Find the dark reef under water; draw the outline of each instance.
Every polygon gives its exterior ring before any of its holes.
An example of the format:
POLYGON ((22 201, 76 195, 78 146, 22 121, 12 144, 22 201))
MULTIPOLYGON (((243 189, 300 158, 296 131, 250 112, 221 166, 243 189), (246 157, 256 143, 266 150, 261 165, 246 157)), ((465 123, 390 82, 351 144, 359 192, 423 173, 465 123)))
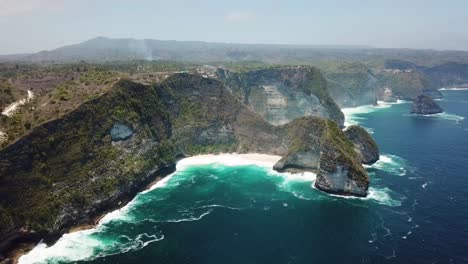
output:
POLYGON ((410 103, 386 104, 377 107, 365 106, 346 111, 349 123, 358 123, 371 130, 381 150, 381 160, 367 169, 371 177, 371 188, 368 198, 344 198, 325 194, 313 188, 314 177, 310 174, 301 175, 279 174, 270 169, 256 166, 228 166, 217 164, 192 166, 178 172, 158 188, 140 193, 129 205, 106 216, 96 228, 64 235, 55 245, 49 248, 42 244, 20 259, 20 263, 257 263, 468 263, 468 122, 468 91, 443 91, 445 98, 437 102, 448 112, 432 116, 417 116, 409 114, 410 103))

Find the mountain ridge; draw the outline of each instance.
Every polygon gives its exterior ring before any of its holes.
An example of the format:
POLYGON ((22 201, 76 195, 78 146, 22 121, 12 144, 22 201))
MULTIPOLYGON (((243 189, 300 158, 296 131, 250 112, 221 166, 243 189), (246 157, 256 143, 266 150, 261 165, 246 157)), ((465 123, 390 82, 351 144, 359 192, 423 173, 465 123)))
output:
POLYGON ((433 64, 439 61, 452 61, 464 63, 468 63, 468 51, 403 49, 377 48, 366 46, 314 45, 274 44, 248 44, 215 42, 193 41, 160 40, 154 39, 115 38, 98 37, 76 44, 68 45, 49 50, 25 54, 0 55, 0 60, 7 61, 29 61, 33 62, 56 61, 67 62, 85 60, 97 62, 132 59, 149 59, 182 60, 196 62, 237 61, 257 59, 271 63, 309 63, 327 59, 344 60, 360 60, 366 57, 377 60, 383 56, 392 59, 405 59, 420 64, 433 64), (95 51, 104 46, 113 47, 114 51, 101 54, 89 53, 89 51, 73 54, 77 49, 91 45, 95 51), (189 53, 195 51, 201 54, 189 53), (67 55, 66 52, 73 52, 67 55))

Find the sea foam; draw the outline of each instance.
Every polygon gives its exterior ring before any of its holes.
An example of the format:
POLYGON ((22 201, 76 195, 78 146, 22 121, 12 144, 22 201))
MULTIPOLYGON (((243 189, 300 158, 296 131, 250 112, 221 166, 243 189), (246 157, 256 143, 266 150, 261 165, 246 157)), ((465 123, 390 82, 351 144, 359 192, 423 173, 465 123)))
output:
POLYGON ((32 250, 27 254, 20 257, 18 263, 22 264, 37 263, 48 263, 55 260, 68 261, 77 261, 90 258, 95 254, 95 249, 103 246, 100 240, 93 238, 92 234, 97 231, 94 227, 93 229, 85 230, 67 234, 65 234, 53 245, 49 247, 44 243, 40 243, 32 250))
MULTIPOLYGON (((177 173, 194 166, 214 164, 220 164, 224 166, 248 166, 253 165, 266 168, 266 172, 269 176, 282 178, 276 184, 280 190, 289 192, 298 198, 307 200, 326 199, 327 195, 319 195, 319 191, 312 188, 316 178, 316 174, 309 172, 295 174, 289 173, 278 173, 271 168, 281 157, 277 156, 258 154, 223 154, 221 155, 202 155, 180 160, 177 165, 176 173, 171 174, 155 184, 148 190, 138 194, 136 198, 123 207, 104 216, 94 228, 65 234, 51 247, 41 242, 31 251, 19 259, 19 264, 40 263, 46 263, 62 261, 71 262, 96 259, 96 258, 138 250, 152 243, 164 239, 163 233, 151 234, 143 233, 131 237, 122 234, 118 237, 108 237, 106 231, 115 222, 119 225, 124 222, 136 224, 140 219, 133 219, 132 212, 142 201, 140 196, 159 188, 164 188, 168 186, 175 186, 173 180, 177 173)), ((176 218, 155 220, 156 222, 175 223, 199 220, 213 212, 216 208, 241 209, 217 204, 193 208, 176 218)), ((356 198, 364 200, 373 200, 379 203, 391 206, 396 206, 400 203, 392 198, 387 188, 379 189, 369 188, 369 195, 365 198, 356 198)), ((188 180, 188 177, 181 180, 188 180)))
POLYGON ((377 105, 365 105, 356 107, 344 108, 341 109, 345 117, 345 122, 344 124, 346 127, 352 125, 359 125, 365 118, 361 116, 361 115, 370 113, 383 110, 383 109, 387 109, 393 106, 394 105, 400 104, 409 103, 409 101, 402 100, 398 100, 395 102, 389 102, 377 101, 377 105))
POLYGON ((468 88, 441 88, 437 90, 448 91, 459 91, 468 90, 468 88))
MULTIPOLYGON (((105 215, 94 228, 74 232, 65 234, 52 246, 48 246, 44 243, 40 243, 27 254, 20 257, 18 262, 21 264, 40 263, 47 263, 59 261, 65 261, 74 262, 82 260, 89 260, 105 256, 122 253, 143 248, 149 244, 164 239, 164 235, 146 234, 140 234, 134 238, 130 238, 126 236, 120 236, 124 241, 118 241, 114 239, 103 239, 99 238, 99 233, 106 228, 106 225, 114 221, 120 221, 129 222, 133 221, 130 212, 137 202, 139 196, 158 188, 164 188, 173 177, 179 172, 185 168, 198 165, 219 164, 227 166, 240 166, 255 165, 261 167, 271 168, 282 157, 278 156, 259 154, 224 154, 222 155, 204 155, 196 156, 180 160, 177 164, 177 168, 176 172, 167 176, 155 184, 149 189, 142 192, 130 202, 122 208, 115 210, 105 215)), ((164 220, 164 222, 175 222, 195 221, 199 220, 213 211, 213 207, 197 216, 193 216, 185 218, 171 219, 164 220)), ((293 176, 285 173, 283 177, 300 179, 299 176, 293 176)), ((311 174, 307 174, 309 178, 311 174)))
POLYGON ((342 199, 351 200, 360 200, 367 201, 365 200, 377 202, 379 204, 390 206, 390 207, 401 206, 401 201, 399 200, 393 199, 392 194, 391 196, 392 191, 388 188, 386 187, 382 188, 378 188, 370 187, 368 191, 368 195, 366 197, 344 196, 331 194, 327 194, 327 195, 342 199))
POLYGON ((181 170, 187 167, 192 166, 196 166, 214 164, 219 164, 227 166, 242 166, 255 165, 261 167, 273 167, 274 164, 281 159, 281 156, 261 154, 245 154, 227 153, 229 154, 209 155, 201 155, 190 157, 180 160, 177 164, 177 170, 181 170))
POLYGON ((385 171, 385 172, 399 176, 402 176, 406 175, 407 171, 407 165, 408 167, 406 160, 398 156, 390 154, 382 154, 377 162, 371 165, 364 165, 365 168, 370 169, 375 169, 385 171))
POLYGON ((458 122, 456 123, 463 121, 465 118, 462 116, 457 115, 444 112, 440 113, 427 115, 415 114, 405 114, 405 116, 409 116, 415 118, 427 119, 440 120, 445 120, 449 121, 458 122))

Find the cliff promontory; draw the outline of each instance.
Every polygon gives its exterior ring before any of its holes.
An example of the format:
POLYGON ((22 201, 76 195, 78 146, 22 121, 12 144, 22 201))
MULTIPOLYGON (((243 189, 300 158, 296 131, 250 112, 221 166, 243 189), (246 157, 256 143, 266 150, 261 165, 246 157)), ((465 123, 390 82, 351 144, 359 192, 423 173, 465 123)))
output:
POLYGON ((356 152, 357 152, 360 158, 362 163, 368 165, 375 163, 379 158, 379 150, 378 146, 369 133, 363 128, 359 126, 353 125, 346 128, 345 133, 347 137, 352 143, 356 152))
POLYGON ((330 119, 343 126, 344 121, 344 115, 330 95, 328 89, 326 80, 322 74, 317 68, 309 66, 297 66, 293 67, 277 67, 265 68, 247 71, 231 71, 224 69, 219 69, 217 75, 220 80, 225 83, 228 89, 245 104, 272 124, 279 125, 289 122, 296 118, 304 116, 313 116, 330 119))
POLYGON ((155 180, 174 171, 176 160, 181 157, 205 153, 235 152, 240 153, 259 153, 280 155, 284 157, 274 168, 284 170, 292 169, 317 173, 317 188, 332 193, 365 197, 369 184, 369 178, 352 143, 335 122, 317 117, 302 117, 280 126, 272 125, 246 105, 218 80, 183 73, 172 75, 160 84, 148 86, 125 80, 121 80, 114 84, 113 88, 96 98, 88 101, 61 117, 34 128, 31 132, 0 151, 0 252, 17 241, 37 241, 41 238, 53 239, 73 226, 88 223, 94 217, 129 201, 136 193, 155 180))
POLYGON ((412 110, 411 108, 411 113, 417 114, 428 115, 435 114, 443 112, 443 109, 430 97, 426 95, 422 94, 416 97, 413 101, 412 110))

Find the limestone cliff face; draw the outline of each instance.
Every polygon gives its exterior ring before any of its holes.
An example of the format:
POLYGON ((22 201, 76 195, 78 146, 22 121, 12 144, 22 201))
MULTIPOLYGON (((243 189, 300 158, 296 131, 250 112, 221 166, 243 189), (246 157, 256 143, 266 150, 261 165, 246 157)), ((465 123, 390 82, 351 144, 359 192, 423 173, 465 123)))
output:
POLYGON ((304 66, 305 67, 295 67, 273 68, 256 70, 239 73, 221 69, 217 73, 218 76, 234 94, 253 110, 262 116, 268 121, 273 124, 278 125, 284 124, 298 117, 305 116, 314 116, 332 119, 340 125, 344 124, 344 116, 329 94, 327 87, 327 82, 318 69, 304 66))
MULTIPOLYGON (((385 68, 395 70, 393 71, 415 72, 423 76, 426 81, 424 86, 425 90, 424 94, 431 96, 433 98, 438 98, 442 96, 436 89, 443 87, 456 87, 460 85, 468 84, 468 64, 446 60, 448 61, 442 60, 431 66, 423 66, 411 62, 400 60, 387 60, 385 63, 385 68)), ((413 97, 417 96, 419 94, 415 94, 413 97)))
MULTIPOLYGON (((386 88, 391 90, 393 97, 406 100, 410 100, 416 96, 426 91, 430 84, 425 76, 420 72, 413 70, 406 70, 386 69, 377 73, 376 75, 386 88)), ((379 93, 381 96, 385 95, 384 92, 379 93)))
POLYGON ((322 63, 319 66, 324 73, 329 83, 328 87, 331 95, 340 107, 353 107, 361 105, 374 104, 379 100, 387 102, 394 102, 399 99, 411 100, 420 94, 425 94, 435 98, 441 98, 442 94, 436 89, 441 87, 438 80, 444 79, 443 83, 453 84, 454 83, 463 83, 463 68, 460 64, 456 67, 452 65, 446 65, 430 68, 422 67, 412 63, 401 61, 390 60, 385 62, 384 68, 379 67, 373 68, 369 65, 357 62, 334 62, 322 63), (452 74, 447 74, 448 68, 452 74))
POLYGON ((364 128, 357 126, 353 125, 346 128, 345 133, 347 137, 352 143, 356 152, 357 152, 360 158, 362 163, 368 165, 375 163, 379 158, 379 150, 378 146, 371 136, 364 128))
POLYGON ((426 115, 435 114, 443 112, 443 109, 430 97, 426 95, 422 94, 421 94, 414 99, 411 111, 411 113, 426 115))
POLYGON ((355 107, 361 105, 375 104, 378 97, 379 91, 383 89, 381 84, 368 67, 363 64, 355 62, 344 62, 331 65, 324 65, 323 70, 328 81, 329 85, 330 94, 340 107, 355 107))
POLYGON ((299 118, 286 125, 291 142, 287 153, 273 168, 278 171, 290 171, 294 172, 298 170, 312 171, 317 173, 317 179, 314 185, 319 189, 328 193, 366 197, 369 185, 369 178, 366 172, 361 165, 359 156, 354 150, 352 144, 338 126, 333 122, 329 120, 306 118, 299 118))
POLYGON ((19 239, 30 239, 49 238, 62 233, 72 226, 88 222, 94 217, 107 210, 113 209, 128 201, 139 191, 156 178, 165 176, 174 170, 176 158, 204 153, 234 152, 243 153, 253 152, 285 156, 275 167, 280 170, 292 168, 302 171, 315 171, 318 175, 316 186, 324 191, 346 195, 365 196, 369 183, 369 179, 353 146, 335 122, 315 117, 303 117, 281 126, 274 126, 244 104, 219 81, 189 74, 175 74, 159 85, 149 86, 122 80, 102 96, 87 102, 64 116, 36 128, 29 134, 0 151, 0 247, 0 252, 19 239))

